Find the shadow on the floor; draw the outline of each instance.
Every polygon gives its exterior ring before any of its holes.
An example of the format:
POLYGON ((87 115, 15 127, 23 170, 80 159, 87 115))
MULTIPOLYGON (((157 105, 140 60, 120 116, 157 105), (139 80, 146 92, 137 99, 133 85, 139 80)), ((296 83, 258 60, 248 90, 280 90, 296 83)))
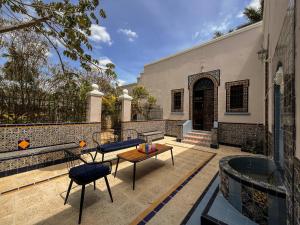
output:
MULTIPOLYGON (((94 191, 92 184, 86 186, 83 214, 81 224, 128 224, 155 200, 164 194, 186 174, 189 170, 182 170, 188 163, 191 156, 191 152, 185 151, 174 155, 175 167, 172 166, 171 156, 169 154, 167 159, 163 160, 152 158, 137 164, 136 183, 136 187, 134 191, 132 189, 132 183, 133 165, 127 164, 130 166, 118 170, 116 179, 120 179, 120 183, 111 184, 111 189, 114 201, 113 203, 110 201, 109 194, 106 188, 104 179, 97 180, 97 183, 103 182, 102 188, 98 188, 94 191), (180 176, 174 177, 174 170, 183 171, 180 176), (140 202, 146 199, 150 201, 145 204, 140 202), (157 186, 156 190, 150 189, 154 186, 157 186)), ((81 191, 81 186, 74 185, 68 199, 67 205, 63 206, 66 191, 60 193, 62 207, 61 211, 35 224, 38 225, 58 225, 77 224, 78 220, 81 191)), ((114 170, 110 176, 110 180, 113 180, 114 170)), ((196 166, 195 162, 190 171, 196 166)), ((68 186, 68 182, 66 182, 66 190, 68 186)), ((208 153, 207 158, 209 158, 210 153, 208 153)))

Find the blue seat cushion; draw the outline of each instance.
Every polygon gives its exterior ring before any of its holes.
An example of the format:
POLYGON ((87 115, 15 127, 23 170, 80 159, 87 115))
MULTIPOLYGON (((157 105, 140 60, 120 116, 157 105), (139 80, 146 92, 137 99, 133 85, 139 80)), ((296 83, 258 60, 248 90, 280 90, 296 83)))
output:
POLYGON ((70 169, 69 173, 69 177, 78 184, 81 185, 87 184, 92 182, 109 174, 110 174, 110 168, 107 166, 103 164, 97 163, 92 163, 88 164, 85 164, 74 167, 70 169))
POLYGON ((105 144, 100 146, 100 151, 106 153, 122 149, 131 147, 136 146, 142 143, 144 143, 144 140, 142 139, 129 139, 129 140, 117 142, 105 144))

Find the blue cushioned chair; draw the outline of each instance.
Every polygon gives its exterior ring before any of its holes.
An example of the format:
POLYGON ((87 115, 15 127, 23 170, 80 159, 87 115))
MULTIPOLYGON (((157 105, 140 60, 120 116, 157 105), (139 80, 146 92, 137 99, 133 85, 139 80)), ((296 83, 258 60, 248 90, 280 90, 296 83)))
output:
POLYGON ((106 184, 112 203, 113 199, 107 177, 111 172, 112 163, 110 161, 96 162, 88 163, 78 155, 75 154, 69 150, 64 150, 69 171, 70 183, 68 189, 64 204, 66 205, 73 182, 77 184, 82 186, 80 205, 79 219, 78 223, 81 224, 81 219, 83 206, 85 189, 85 185, 94 182, 94 191, 96 188, 95 182, 99 179, 104 177, 106 184), (74 164, 82 162, 85 164, 80 164, 76 166, 74 164))

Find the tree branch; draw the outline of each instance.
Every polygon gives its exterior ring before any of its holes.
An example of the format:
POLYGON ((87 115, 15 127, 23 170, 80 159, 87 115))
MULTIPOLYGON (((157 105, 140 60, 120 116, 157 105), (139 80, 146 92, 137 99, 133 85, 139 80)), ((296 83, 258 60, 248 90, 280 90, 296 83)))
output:
POLYGON ((0 29, 0 34, 9 32, 17 30, 26 28, 34 26, 43 22, 49 21, 50 17, 45 17, 43 18, 35 19, 28 22, 27 22, 20 24, 12 26, 6 27, 0 29))

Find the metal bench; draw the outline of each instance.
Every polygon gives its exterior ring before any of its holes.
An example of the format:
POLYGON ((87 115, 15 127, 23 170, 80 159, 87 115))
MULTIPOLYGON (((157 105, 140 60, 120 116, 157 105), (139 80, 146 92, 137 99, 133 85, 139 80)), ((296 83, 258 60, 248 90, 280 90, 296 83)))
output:
POLYGON ((75 153, 80 153, 81 151, 78 143, 72 142, 70 143, 60 144, 48 146, 29 148, 22 150, 16 150, 4 152, 0 152, 0 177, 6 176, 35 169, 44 167, 64 162, 65 159, 64 154, 64 150, 69 150, 75 153))
POLYGON ((141 137, 147 142, 151 141, 160 140, 164 138, 164 133, 161 131, 155 130, 157 131, 150 131, 141 133, 141 137))
POLYGON ((102 154, 102 161, 104 161, 104 156, 107 152, 108 153, 131 147, 136 147, 136 149, 139 144, 146 142, 145 141, 137 131, 133 129, 128 129, 124 130, 114 130, 110 132, 108 131, 104 131, 94 132, 93 135, 93 140, 96 144, 97 146, 95 155, 93 159, 95 161, 98 152, 102 154))

